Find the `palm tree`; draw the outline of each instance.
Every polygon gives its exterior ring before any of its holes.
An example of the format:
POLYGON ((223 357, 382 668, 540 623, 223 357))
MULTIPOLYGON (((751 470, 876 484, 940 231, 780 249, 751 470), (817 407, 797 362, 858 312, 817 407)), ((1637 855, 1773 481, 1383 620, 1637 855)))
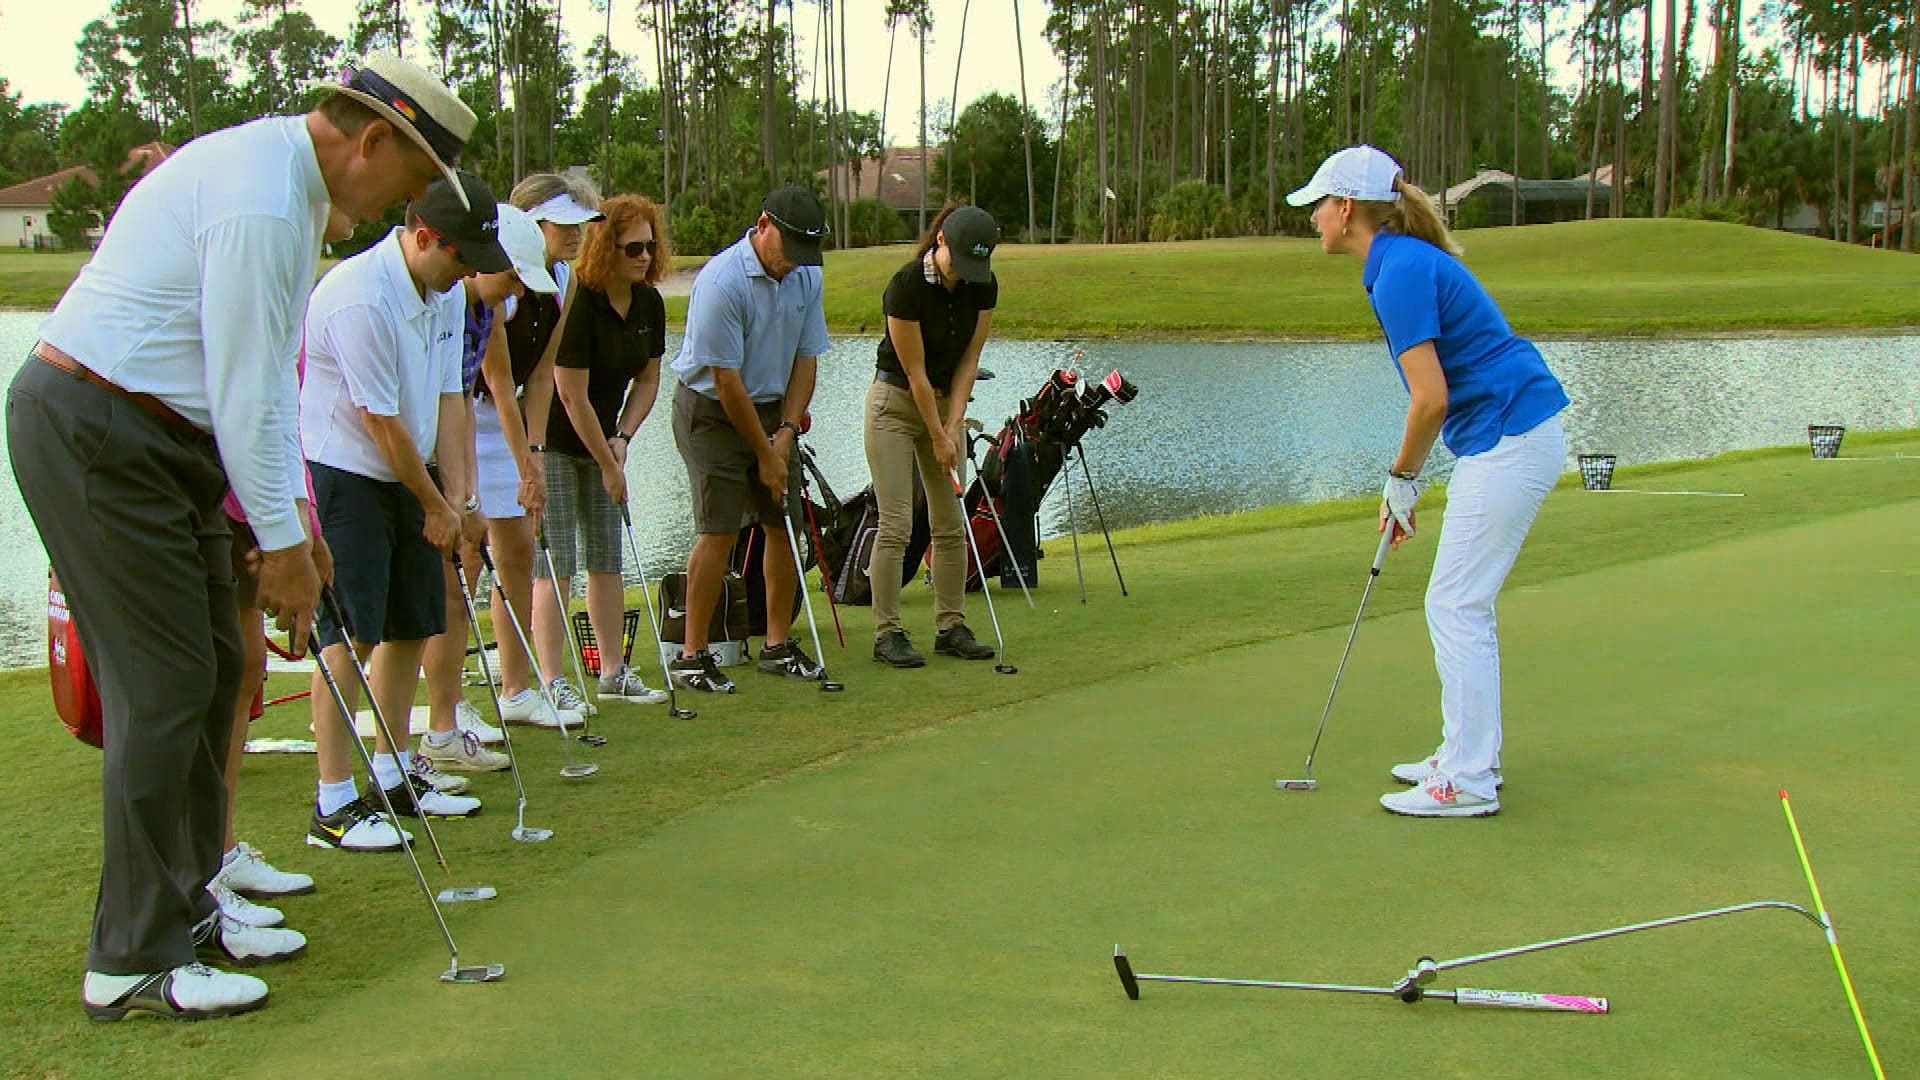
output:
POLYGON ((1037 236, 1037 222, 1031 122, 1032 113, 1029 106, 1025 73, 1023 40, 1021 36, 1021 26, 1019 0, 1012 0, 1016 39, 1016 47, 1021 93, 1023 140, 1025 160, 1027 209, 1027 228, 1026 237, 1029 243, 1037 236))

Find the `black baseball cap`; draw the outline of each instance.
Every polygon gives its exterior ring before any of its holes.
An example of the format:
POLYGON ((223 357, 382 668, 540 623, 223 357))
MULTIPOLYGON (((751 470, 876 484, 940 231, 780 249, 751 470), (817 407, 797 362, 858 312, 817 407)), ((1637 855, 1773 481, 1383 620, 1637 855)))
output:
POLYGON ((825 213, 818 200, 807 188, 789 185, 773 192, 763 201, 763 211, 773 222, 780 232, 786 257, 797 266, 819 266, 823 263, 822 243, 831 230, 827 226, 825 213))
POLYGON ((955 273, 966 283, 986 283, 992 280, 990 257, 999 240, 999 226, 988 212, 974 205, 962 205, 954 209, 942 222, 940 230, 946 241, 955 273))
POLYGON ((434 230, 453 250, 462 263, 483 274, 497 273, 513 269, 513 263, 500 242, 495 197, 486 183, 474 174, 461 170, 456 173, 461 189, 443 177, 429 185, 421 199, 409 205, 407 218, 434 230))

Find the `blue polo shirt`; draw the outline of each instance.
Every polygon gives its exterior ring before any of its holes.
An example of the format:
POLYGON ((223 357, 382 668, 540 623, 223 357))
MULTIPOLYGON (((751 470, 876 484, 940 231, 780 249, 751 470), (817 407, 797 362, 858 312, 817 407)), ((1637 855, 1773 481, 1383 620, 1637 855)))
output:
POLYGON ((1515 335, 1484 288, 1459 260, 1422 239, 1383 231, 1374 238, 1362 277, 1404 387, 1407 381, 1398 359, 1407 349, 1433 341, 1448 389, 1448 411, 1440 435, 1450 451, 1460 458, 1491 450, 1503 436, 1523 434, 1560 412, 1570 400, 1532 343, 1515 335))
POLYGON ((830 347, 823 312, 823 280, 820 267, 796 267, 777 283, 766 271, 746 236, 708 261, 699 272, 691 289, 683 339, 672 368, 684 386, 717 401, 711 368, 729 368, 739 371, 747 392, 757 404, 783 399, 796 356, 819 357, 830 347))

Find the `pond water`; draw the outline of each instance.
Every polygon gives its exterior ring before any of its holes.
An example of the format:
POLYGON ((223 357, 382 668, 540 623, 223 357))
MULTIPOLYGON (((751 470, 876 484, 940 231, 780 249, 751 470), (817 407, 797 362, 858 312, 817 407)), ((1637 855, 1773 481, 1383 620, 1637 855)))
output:
MULTIPOLYGON (((1355 496, 1373 492, 1398 440, 1407 399, 1381 344, 1146 344, 1103 342, 1083 345, 1082 369, 1097 377, 1117 368, 1140 389, 1135 403, 1109 407, 1109 423, 1083 444, 1108 524, 1114 528, 1266 506, 1355 496)), ((1614 452, 1623 464, 1700 457, 1731 450, 1804 441, 1807 423, 1840 423, 1859 430, 1920 426, 1920 336, 1823 337, 1542 343, 1542 350, 1574 401, 1567 418, 1572 452, 1614 452)), ((639 543, 651 577, 682 564, 692 538, 686 479, 669 431, 671 378, 663 380, 662 400, 635 441, 628 468, 639 543)), ((45 663, 45 558, 8 464, 0 474, 0 667, 45 663)), ((839 338, 821 364, 810 444, 830 484, 843 498, 867 484, 859 410, 873 373, 874 338, 839 338)), ((979 386, 970 413, 993 431, 1054 369, 1071 363, 1076 348, 1063 342, 991 342, 982 363, 998 377, 979 386)), ((34 341, 39 314, 0 311, 0 380, 10 380, 34 341)), ((1044 536, 1067 532, 1065 493, 1057 481, 1040 510, 1044 536)), ((1076 483, 1075 506, 1081 531, 1096 528, 1083 478, 1076 483)), ((1440 450, 1429 474, 1444 477, 1450 462, 1440 450)))

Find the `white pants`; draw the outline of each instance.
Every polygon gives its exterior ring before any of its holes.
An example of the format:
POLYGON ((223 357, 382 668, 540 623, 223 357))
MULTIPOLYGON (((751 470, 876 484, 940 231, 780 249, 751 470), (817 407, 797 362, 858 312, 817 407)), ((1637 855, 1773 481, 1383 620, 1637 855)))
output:
POLYGON ((1442 691, 1443 739, 1436 768, 1461 790, 1490 800, 1496 795, 1494 770, 1499 768, 1502 737, 1499 656, 1494 605, 1541 505, 1565 469, 1567 444, 1563 423, 1556 415, 1524 434, 1504 436, 1492 450, 1458 459, 1448 487, 1446 508, 1425 605, 1442 691))

